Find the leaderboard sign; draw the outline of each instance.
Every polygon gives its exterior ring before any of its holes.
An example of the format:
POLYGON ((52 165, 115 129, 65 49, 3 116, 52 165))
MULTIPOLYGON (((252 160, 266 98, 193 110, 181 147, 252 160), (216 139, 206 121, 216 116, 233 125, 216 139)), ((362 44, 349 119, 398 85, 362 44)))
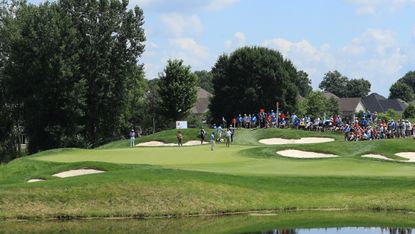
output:
POLYGON ((176 129, 186 129, 188 128, 188 124, 187 121, 176 121, 176 129))

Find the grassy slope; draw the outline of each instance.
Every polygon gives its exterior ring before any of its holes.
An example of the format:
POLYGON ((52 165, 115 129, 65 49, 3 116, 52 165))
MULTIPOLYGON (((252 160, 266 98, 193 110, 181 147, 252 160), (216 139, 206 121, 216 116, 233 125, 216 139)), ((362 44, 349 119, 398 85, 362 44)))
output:
MULTIPOLYGON (((401 151, 415 151, 412 141, 391 141, 377 142, 336 142, 303 146, 232 146, 229 150, 220 145, 214 153, 206 146, 175 148, 142 148, 136 149, 120 148, 114 145, 105 150, 84 150, 72 149, 47 151, 34 156, 14 161, 0 168, 0 217, 6 218, 25 217, 55 217, 59 215, 84 216, 150 216, 172 214, 177 215, 276 209, 306 209, 319 208, 407 210, 415 211, 414 196, 415 165, 411 164, 362 159, 358 155, 367 152, 381 152, 389 156, 401 151), (279 157, 274 153, 281 148, 305 148, 320 151, 338 153, 344 157, 335 159, 313 160, 298 160, 279 157), (62 179, 50 177, 53 173, 83 167, 89 167, 107 170, 102 174, 62 179), (25 181, 31 178, 45 178, 50 181, 27 185, 25 181), (112 164, 106 162, 114 162, 122 164, 112 164)), ((253 131, 256 139, 272 136, 291 136, 316 133, 279 131, 246 130, 238 133, 240 144, 250 140, 249 136, 253 131)))

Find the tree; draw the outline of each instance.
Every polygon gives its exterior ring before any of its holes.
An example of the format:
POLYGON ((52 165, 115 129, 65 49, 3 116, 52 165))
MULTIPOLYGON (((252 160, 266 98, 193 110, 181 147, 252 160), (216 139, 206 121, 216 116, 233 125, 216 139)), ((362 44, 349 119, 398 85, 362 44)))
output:
POLYGON ((302 97, 306 97, 312 90, 311 84, 311 80, 308 78, 308 74, 305 72, 300 70, 297 74, 298 80, 297 85, 298 83, 299 93, 302 97))
POLYGON ((331 98, 326 99, 326 114, 330 115, 334 115, 334 114, 338 115, 340 112, 340 108, 338 102, 334 97, 329 97, 331 98))
POLYGON ((323 91, 330 92, 339 97, 346 97, 347 95, 347 90, 348 78, 344 76, 339 72, 336 69, 335 71, 326 73, 324 77, 322 82, 320 83, 319 88, 323 90, 323 91))
POLYGON ((410 86, 409 87, 406 83, 400 82, 398 81, 392 85, 390 89, 390 93, 389 98, 391 99, 395 99, 399 98, 403 100, 404 101, 409 102, 413 100, 414 96, 414 94, 410 86))
POLYGON ((415 71, 411 71, 407 73, 395 83, 391 86, 390 91, 390 98, 399 98, 407 102, 412 102, 415 98, 415 71))
POLYGON ((323 91, 330 92, 337 96, 341 98, 350 97, 363 97, 367 96, 370 91, 371 85, 369 81, 362 78, 360 79, 351 79, 351 80, 336 70, 335 71, 326 73, 325 76, 319 86, 323 91))
POLYGON ((215 92, 214 91, 213 86, 213 77, 212 72, 203 70, 201 71, 196 71, 194 72, 197 77, 198 77, 199 83, 199 87, 200 87, 211 93, 215 92))
POLYGON ((333 115, 334 114, 339 114, 340 110, 339 107, 338 102, 334 97, 328 98, 326 98, 324 94, 322 92, 316 91, 311 91, 308 96, 304 99, 303 99, 299 105, 300 115, 305 115, 307 114, 312 116, 313 117, 321 117, 325 115, 325 114, 329 116, 333 115))
POLYGON ((415 71, 410 71, 406 73, 403 77, 398 80, 398 82, 401 82, 406 84, 410 87, 411 87, 413 92, 415 93, 415 71))
POLYGON ((371 89, 371 84, 369 81, 362 78, 360 79, 352 79, 347 82, 346 91, 346 96, 349 97, 362 97, 362 98, 367 96, 371 89))
POLYGON ((278 52, 267 48, 259 47, 244 47, 235 51, 229 55, 221 55, 212 69, 213 79, 214 95, 211 101, 210 110, 212 115, 213 121, 218 121, 224 116, 228 118, 239 113, 257 113, 260 108, 275 109, 276 101, 279 101, 283 109, 290 112, 295 110, 299 93, 300 80, 304 80, 298 78, 298 72, 291 62, 287 60, 278 52))
POLYGON ((13 32, 10 42, 5 47, 9 56, 4 68, 5 82, 14 102, 21 106, 25 132, 29 138, 29 152, 33 153, 41 150, 59 147, 79 146, 83 147, 96 146, 115 136, 121 135, 130 124, 133 114, 130 110, 135 107, 133 99, 137 96, 144 95, 142 67, 137 61, 144 49, 143 11, 138 7, 127 11, 128 1, 93 0, 89 1, 62 0, 56 2, 33 5, 23 5, 18 9, 15 17, 3 26, 13 32))
POLYGON ((80 73, 85 78, 87 90, 85 116, 85 137, 94 146, 102 143, 108 138, 122 134, 122 130, 125 125, 123 115, 129 107, 129 92, 141 77, 137 72, 142 67, 136 62, 144 50, 145 33, 143 28, 144 20, 143 12, 137 5, 133 10, 128 10, 128 1, 92 0, 87 2, 72 0, 61 0, 60 4, 62 8, 71 18, 74 23, 79 36, 78 41, 80 73))
POLYGON ((183 65, 183 60, 168 60, 167 66, 159 77, 159 92, 161 100, 159 104, 160 114, 170 121, 180 120, 186 116, 196 101, 197 85, 197 76, 191 72, 190 67, 183 65))
POLYGON ((402 113, 403 118, 407 119, 411 118, 411 119, 415 118, 415 105, 413 104, 409 104, 409 106, 404 110, 403 115, 402 113))

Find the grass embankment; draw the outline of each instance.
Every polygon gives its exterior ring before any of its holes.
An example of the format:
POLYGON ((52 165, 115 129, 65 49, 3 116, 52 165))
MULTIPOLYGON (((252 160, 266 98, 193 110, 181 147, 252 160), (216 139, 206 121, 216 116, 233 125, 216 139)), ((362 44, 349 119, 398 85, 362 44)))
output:
MULTIPOLYGON (((251 137, 257 140, 269 137, 314 136, 319 133, 284 130, 244 130, 237 132, 236 139, 242 145, 233 145, 229 149, 220 144, 216 151, 211 152, 208 146, 139 148, 131 149, 110 145, 98 150, 86 150, 72 149, 47 151, 33 156, 17 160, 0 167, 0 218, 46 218, 62 216, 89 217, 138 217, 171 215, 180 216, 195 214, 216 214, 262 210, 354 209, 363 210, 400 210, 415 211, 415 164, 364 159, 359 156, 364 153, 382 153, 389 156, 402 151, 415 151, 413 140, 389 140, 374 142, 343 142, 340 135, 327 134, 339 140, 334 142, 311 145, 267 146, 251 146, 246 143, 251 137), (340 158, 309 160, 290 159, 277 156, 275 151, 285 148, 303 149, 339 154, 340 158), (54 173, 83 167, 102 169, 107 173, 62 179, 51 177, 54 173), (32 184, 24 183, 31 178, 45 178, 49 181, 32 184)), ((162 140, 159 135, 152 137, 162 140)), ((149 135, 148 140, 154 140, 149 135)))

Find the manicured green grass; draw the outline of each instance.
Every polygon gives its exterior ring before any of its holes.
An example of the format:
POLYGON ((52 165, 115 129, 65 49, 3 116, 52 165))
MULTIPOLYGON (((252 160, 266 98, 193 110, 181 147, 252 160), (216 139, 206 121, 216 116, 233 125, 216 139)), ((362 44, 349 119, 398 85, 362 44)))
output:
MULTIPOLYGON (((0 218, 14 218, 18 217, 37 218, 56 217, 62 215, 81 217, 99 217, 114 216, 118 217, 208 214, 261 210, 338 209, 381 210, 402 210, 415 211, 415 164, 368 159, 359 157, 365 153, 381 153, 390 157, 400 151, 415 151, 415 147, 412 139, 365 142, 344 142, 341 135, 326 133, 322 135, 312 132, 267 129, 265 130, 241 130, 236 133, 235 144, 228 149, 221 143, 213 153, 208 146, 180 147, 142 147, 131 149, 114 143, 96 150, 66 149, 51 150, 28 157, 16 160, 0 167, 0 218), (260 139, 271 137, 294 137, 327 136, 335 138, 335 142, 307 145, 265 146, 256 142, 260 139), (289 148, 339 154, 340 158, 307 160, 301 159, 291 159, 278 156, 275 151, 289 148), (107 171, 104 173, 63 179, 52 177, 54 173, 77 168, 95 168, 107 171), (49 181, 30 184, 25 182, 32 178, 43 178, 49 181)), ((147 140, 158 140, 168 142, 176 131, 170 131, 147 137, 147 140)))

